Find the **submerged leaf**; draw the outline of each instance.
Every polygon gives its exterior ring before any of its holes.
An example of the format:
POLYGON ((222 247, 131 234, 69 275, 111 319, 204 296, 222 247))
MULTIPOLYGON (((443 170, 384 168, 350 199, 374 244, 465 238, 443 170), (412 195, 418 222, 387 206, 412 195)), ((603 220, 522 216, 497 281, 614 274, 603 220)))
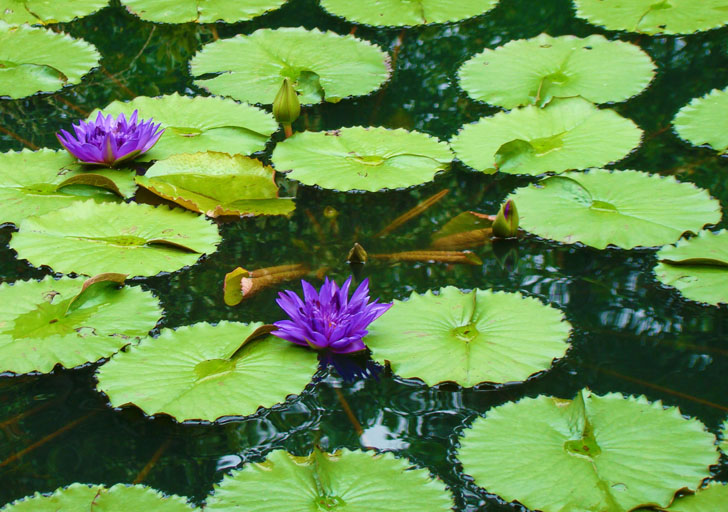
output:
POLYGON ((465 293, 454 287, 444 287, 436 295, 429 291, 422 295, 413 293, 407 301, 395 301, 391 309, 369 327, 370 334, 364 340, 376 361, 389 363, 393 371, 404 378, 419 378, 430 386, 452 380, 466 388, 485 382, 498 383, 522 381, 535 373, 547 370, 554 360, 564 356, 569 346, 567 340, 571 328, 560 311, 519 293, 494 292, 490 290, 477 290, 465 293), (442 364, 445 357, 449 363, 442 364))
POLYGON ((728 107, 728 89, 720 90, 715 89, 703 97, 694 99, 687 105, 680 109, 673 121, 674 129, 680 137, 697 146, 708 145, 722 154, 728 152, 728 107))
POLYGON ((145 20, 163 23, 185 23, 189 22, 206 23, 212 23, 222 21, 230 23, 249 20, 280 7, 288 0, 247 0, 221 1, 179 0, 122 0, 122 4, 130 11, 145 20))
POLYGON ((240 267, 226 274, 224 282, 224 301, 229 306, 234 306, 265 288, 276 285, 282 282, 299 278, 304 276, 310 272, 309 266, 302 264, 290 264, 264 268, 248 271, 240 267))
POLYGON ((89 15, 108 5, 109 0, 0 0, 0 21, 13 25, 30 24, 42 24, 66 22, 89 15))
POLYGON ((485 13, 496 6, 499 0, 418 0, 412 1, 392 0, 322 0, 321 4, 323 8, 335 15, 341 16, 352 22, 378 26, 410 26, 458 21, 485 13))

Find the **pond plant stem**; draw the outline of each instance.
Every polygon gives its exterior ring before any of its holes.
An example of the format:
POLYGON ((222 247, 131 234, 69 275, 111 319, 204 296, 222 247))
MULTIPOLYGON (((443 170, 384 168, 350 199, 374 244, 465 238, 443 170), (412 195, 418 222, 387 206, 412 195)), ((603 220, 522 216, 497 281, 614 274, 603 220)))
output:
POLYGON ((10 136, 20 142, 27 147, 33 150, 38 150, 40 147, 27 140, 23 138, 11 131, 1 126, 0 127, 0 132, 4 133, 10 136))
POLYGON ((172 439, 168 437, 158 448, 147 463, 137 475, 131 484, 135 485, 140 483, 145 480, 149 473, 154 467, 171 443, 172 439))
POLYGON ((367 440, 363 429, 353 412, 345 397, 339 388, 334 388, 334 390, 345 414, 349 420, 358 436, 363 447, 369 449, 374 449, 367 440))
POLYGON ((382 237, 388 234, 410 220, 420 215, 442 199, 449 191, 449 189, 443 189, 430 197, 419 203, 414 207, 392 221, 384 228, 374 236, 378 237, 382 237))

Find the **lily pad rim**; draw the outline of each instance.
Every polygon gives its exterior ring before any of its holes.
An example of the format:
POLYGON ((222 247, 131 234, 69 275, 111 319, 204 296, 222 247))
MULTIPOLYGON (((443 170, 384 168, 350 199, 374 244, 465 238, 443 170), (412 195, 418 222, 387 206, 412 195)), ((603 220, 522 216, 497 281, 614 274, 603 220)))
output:
POLYGON ((718 156, 728 156, 728 149, 726 152, 722 152, 720 148, 714 148, 707 142, 698 145, 681 136, 677 128, 676 121, 681 115, 685 109, 690 107, 692 108, 715 95, 724 94, 728 95, 728 87, 721 89, 716 87, 700 96, 694 97, 687 103, 680 107, 673 117, 670 122, 670 130, 675 137, 685 144, 692 148, 706 149, 718 153, 718 156))

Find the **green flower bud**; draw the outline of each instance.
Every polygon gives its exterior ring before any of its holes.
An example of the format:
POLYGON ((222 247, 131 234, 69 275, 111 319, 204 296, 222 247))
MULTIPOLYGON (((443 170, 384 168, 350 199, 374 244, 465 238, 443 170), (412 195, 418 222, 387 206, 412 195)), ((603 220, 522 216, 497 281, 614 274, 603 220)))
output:
POLYGON ((515 203, 511 200, 509 200, 501 206, 497 214, 492 226, 493 235, 497 237, 506 238, 514 237, 517 235, 519 223, 519 218, 515 203))
POLYGON ((296 121, 300 114, 300 103, 296 92, 288 78, 285 77, 280 89, 277 94, 273 103, 273 114, 276 120, 283 125, 289 125, 296 121))

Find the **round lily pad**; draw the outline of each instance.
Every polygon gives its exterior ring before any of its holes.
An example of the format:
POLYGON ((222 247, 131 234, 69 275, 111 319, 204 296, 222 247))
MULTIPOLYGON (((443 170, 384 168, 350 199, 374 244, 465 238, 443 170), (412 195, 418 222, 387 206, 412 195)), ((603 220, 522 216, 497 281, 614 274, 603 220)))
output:
POLYGON ((26 217, 48 213, 70 205, 80 200, 92 199, 97 202, 118 201, 122 198, 130 197, 135 193, 134 172, 127 170, 94 168, 90 169, 77 163, 76 159, 65 152, 42 149, 38 151, 9 152, 0 154, 0 223, 12 223, 17 224, 26 217))
POLYGON ((708 487, 699 490, 696 494, 683 496, 677 499, 667 510, 669 512, 716 512, 724 509, 728 500, 728 485, 716 482, 712 482, 708 487))
MULTIPOLYGON (((123 113, 128 117, 137 109, 141 118, 146 119, 153 118, 156 123, 160 123, 165 130, 162 136, 152 149, 137 159, 137 161, 147 161, 164 159, 174 154, 207 151, 215 151, 233 154, 248 154, 263 150, 272 133, 278 129, 278 125, 272 115, 256 107, 238 103, 230 99, 198 96, 193 97, 175 94, 153 98, 149 97, 137 97, 128 102, 114 101, 103 109, 103 113, 116 115, 123 113)), ((89 118, 95 118, 98 111, 94 111, 89 118)))
POLYGON ((286 400, 288 396, 301 393, 317 369, 317 357, 315 352, 271 336, 253 338, 261 323, 246 324, 221 321, 218 325, 200 323, 172 330, 164 329, 158 338, 145 340, 125 352, 117 354, 111 361, 101 367, 98 373, 98 388, 108 396, 112 405, 116 407, 133 404, 149 415, 165 413, 180 421, 191 420, 214 421, 225 416, 245 416, 253 414, 261 407, 269 408, 286 400))
POLYGON ((213 217, 235 215, 285 215, 293 211, 295 204, 291 198, 278 198, 278 188, 274 179, 275 171, 257 160, 240 155, 232 156, 224 153, 204 152, 192 154, 179 154, 157 162, 144 175, 136 178, 139 185, 166 199, 170 200, 188 209, 213 217))
POLYGON ((330 454, 315 449, 309 456, 297 457, 282 450, 272 451, 264 462, 246 465, 242 469, 224 477, 207 501, 206 510, 214 511, 279 512, 283 510, 297 511, 312 510, 340 510, 348 512, 381 512, 385 511, 412 512, 443 512, 453 510, 453 499, 442 482, 432 479, 426 469, 414 469, 407 460, 395 458, 392 454, 343 450, 330 454))
POLYGON ((569 346, 567 340, 571 328, 560 311, 544 304, 539 300, 516 293, 496 292, 489 290, 476 290, 466 293, 454 287, 444 287, 436 295, 429 291, 422 295, 413 293, 408 301, 395 301, 391 309, 371 325, 365 342, 372 352, 372 358, 382 363, 388 361, 393 371, 404 378, 419 378, 429 385, 450 381, 469 387, 485 382, 500 383, 523 381, 533 374, 548 369, 554 360, 563 357, 569 346))
POLYGON ((723 230, 715 233, 704 231, 697 236, 686 240, 680 240, 676 245, 664 247, 657 253, 658 263, 654 270, 658 279, 665 284, 677 288, 685 297, 696 301, 715 305, 728 303, 728 231, 723 230))
POLYGON ((459 72, 460 85, 472 98, 509 109, 530 104, 543 106, 556 98, 580 97, 594 103, 623 101, 638 94, 647 87, 654 76, 655 68, 649 56, 637 46, 621 41, 610 41, 600 35, 592 35, 586 38, 570 36, 552 37, 545 33, 527 40, 515 40, 495 49, 487 49, 464 63, 459 72))
POLYGON ((74 483, 67 487, 58 489, 50 495, 45 495, 38 493, 9 504, 0 509, 1 512, 28 512, 89 511, 93 510, 114 512, 125 510, 165 512, 189 512, 195 509, 188 504, 184 498, 174 495, 167 496, 147 486, 117 484, 109 488, 99 485, 89 485, 78 483, 74 483))
POLYGON ((573 401, 543 395, 513 402, 488 410, 484 418, 476 419, 471 429, 465 431, 459 452, 464 472, 473 476, 476 484, 508 501, 517 500, 529 509, 551 512, 570 510, 631 510, 650 503, 664 508, 672 502, 675 492, 681 489, 697 489, 704 478, 710 476, 709 466, 717 462, 718 454, 713 443, 715 439, 696 419, 685 419, 676 408, 664 408, 660 402, 649 403, 644 397, 626 397, 616 393, 599 396, 582 390, 573 401))
POLYGON ((189 22, 206 23, 212 23, 222 21, 229 23, 248 20, 280 7, 288 0, 260 0, 208 1, 202 2, 198 0, 122 0, 122 4, 131 12, 145 20, 163 23, 185 23, 189 22))
POLYGON ((56 272, 92 275, 108 272, 116 272, 136 276, 156 275, 160 272, 171 272, 195 263, 202 255, 215 252, 221 239, 215 226, 198 215, 178 209, 173 210, 164 206, 154 207, 137 203, 119 204, 84 201, 54 212, 21 220, 19 232, 13 234, 9 247, 17 251, 19 258, 26 259, 35 266, 46 265, 52 267, 56 272))
POLYGON ((496 6, 499 0, 421 0, 413 1, 391 0, 321 0, 322 7, 334 15, 343 17, 352 22, 378 26, 411 26, 427 24, 452 22, 461 20, 485 13, 496 6))
POLYGON ((216 94, 254 103, 271 104, 280 88, 284 78, 289 78, 299 95, 301 104, 313 104, 323 101, 336 102, 346 97, 369 94, 380 87, 390 77, 390 58, 378 46, 350 35, 343 36, 330 32, 297 28, 261 29, 249 35, 241 35, 207 44, 191 61, 191 74, 197 78, 195 84, 216 94), (205 78, 205 74, 216 74, 205 78))
POLYGON ((703 97, 694 99, 677 113, 673 121, 674 129, 681 138, 697 146, 708 145, 723 154, 728 152, 728 105, 728 89, 722 90, 715 89, 703 97))
POLYGON ((118 286, 116 282, 101 281, 84 288, 84 280, 65 278, 58 280, 47 277, 41 281, 27 281, 0 284, 0 303, 4 305, 0 310, 0 372, 12 372, 18 374, 34 372, 49 373, 56 364, 71 368, 110 356, 135 339, 143 338, 155 326, 162 313, 157 301, 151 293, 143 291, 140 287, 118 286))
POLYGON ((328 132, 300 132, 277 145, 271 158, 276 169, 281 172, 291 171, 288 177, 307 185, 317 185, 323 188, 344 191, 357 190, 374 191, 407 187, 424 183, 433 180, 436 173, 447 169, 452 159, 452 154, 447 145, 426 134, 399 129, 392 130, 379 127, 368 128, 357 126, 328 132))
POLYGON ((463 127, 450 143, 460 161, 475 169, 488 173, 499 171, 512 174, 528 174, 532 175, 601 166, 620 160, 640 144, 642 132, 633 122, 608 109, 599 109, 589 102, 578 97, 553 102, 545 108, 530 106, 508 112, 501 112, 463 127))
POLYGON ((679 182, 671 176, 667 177, 631 170, 615 171, 593 169, 587 172, 571 172, 543 179, 527 187, 517 189, 507 198, 516 201, 522 228, 540 236, 566 243, 579 242, 600 249, 613 245, 627 250, 638 246, 653 247, 673 243, 687 231, 698 232, 706 225, 718 223, 721 218, 720 203, 709 195, 708 191, 698 188, 692 184, 679 182))
POLYGON ((31 24, 44 24, 70 21, 93 13, 108 5, 109 0, 0 0, 0 20, 12 25, 31 24))
POLYGON ((98 64, 100 56, 96 49, 90 44, 61 33, 57 33, 40 28, 34 28, 24 25, 11 27, 0 20, 0 97, 21 98, 40 92, 50 92, 80 82, 83 76, 98 64))
POLYGON ((589 22, 613 30, 623 30, 648 34, 686 34, 713 29, 728 24, 728 11, 725 0, 625 0, 621 1, 587 0, 575 0, 577 16, 585 19, 589 22))

